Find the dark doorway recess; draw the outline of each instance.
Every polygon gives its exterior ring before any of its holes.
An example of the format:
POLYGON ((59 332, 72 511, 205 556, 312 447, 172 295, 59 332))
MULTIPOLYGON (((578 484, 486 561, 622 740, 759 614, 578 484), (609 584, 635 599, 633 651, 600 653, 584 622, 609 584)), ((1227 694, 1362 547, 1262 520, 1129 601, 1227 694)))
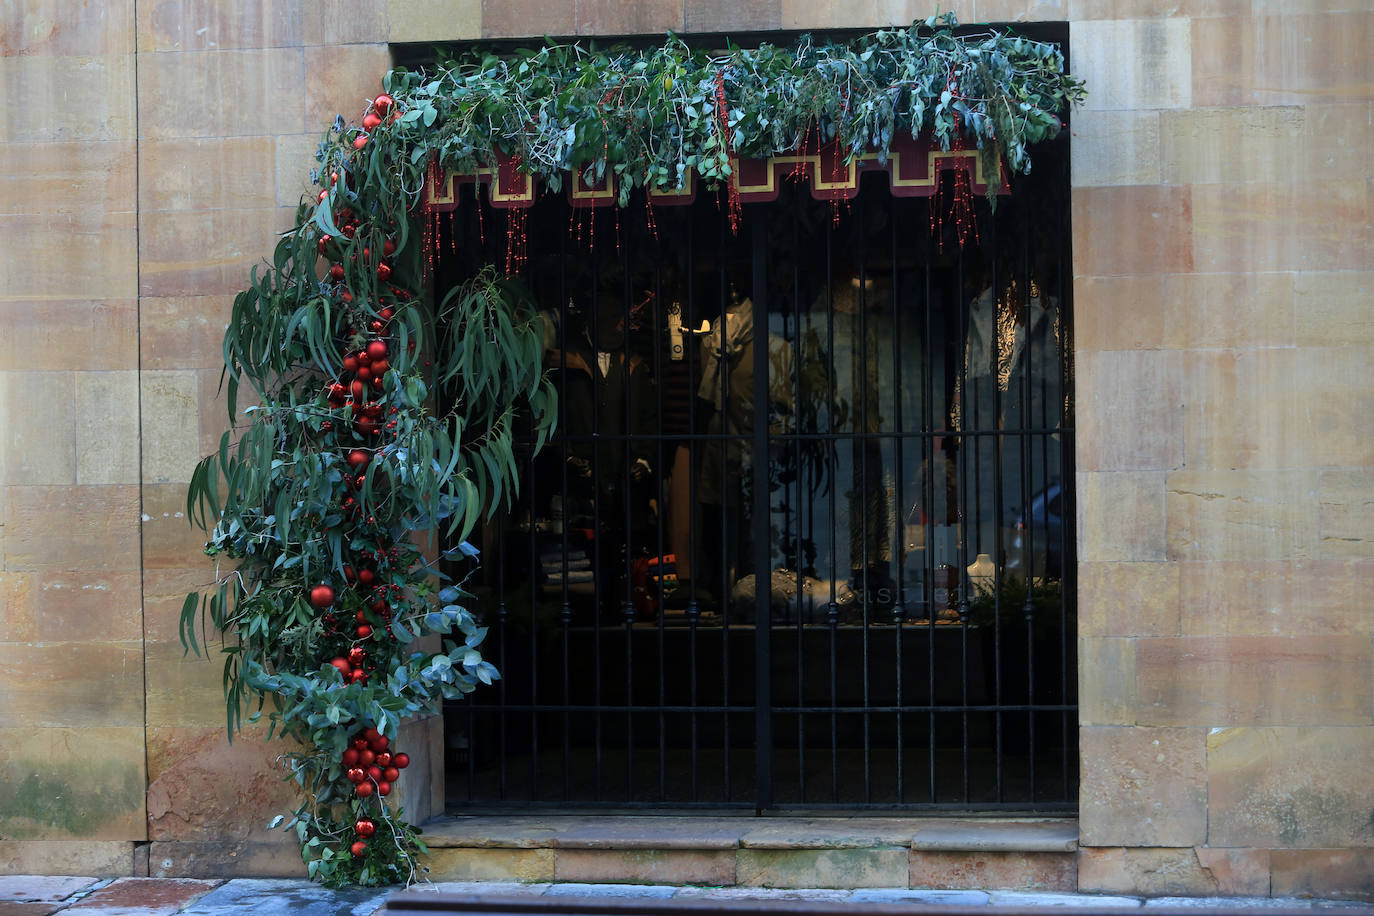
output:
POLYGON ((520 497, 477 533, 483 561, 469 582, 490 632, 484 650, 504 679, 446 710, 447 788, 450 809, 854 811, 1074 811, 1077 797, 1071 298, 1067 138, 1037 148, 1036 167, 996 203, 971 199, 977 234, 961 246, 951 176, 936 199, 891 197, 883 175, 868 175, 856 200, 840 205, 814 200, 806 186, 787 186, 776 203, 747 206, 736 236, 723 201, 703 192, 692 206, 574 211, 562 196, 546 195, 510 230, 508 214, 473 198, 439 224, 438 289, 454 284, 486 263, 506 264, 509 232, 524 235, 528 259, 519 273, 546 325, 546 364, 560 391, 558 435, 537 457, 522 447, 520 497))

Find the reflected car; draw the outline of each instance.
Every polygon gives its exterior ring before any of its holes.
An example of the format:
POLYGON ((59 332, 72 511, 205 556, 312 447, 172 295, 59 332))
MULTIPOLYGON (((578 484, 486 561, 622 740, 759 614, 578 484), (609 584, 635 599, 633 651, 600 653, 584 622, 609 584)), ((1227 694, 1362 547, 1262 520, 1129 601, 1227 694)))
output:
POLYGON ((1032 498, 1028 512, 1023 511, 1017 516, 1010 533, 1006 571, 1019 577, 1056 579, 1062 577, 1064 549, 1063 496, 1061 482, 1056 479, 1032 498))

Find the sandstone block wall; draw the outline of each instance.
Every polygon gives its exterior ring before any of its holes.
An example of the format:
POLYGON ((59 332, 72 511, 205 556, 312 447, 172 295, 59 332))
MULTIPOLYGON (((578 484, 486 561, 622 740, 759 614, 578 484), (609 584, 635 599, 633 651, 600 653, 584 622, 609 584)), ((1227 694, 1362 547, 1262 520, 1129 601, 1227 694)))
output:
MULTIPOLYGON (((1072 68, 1089 81, 1089 104, 1072 119, 1077 388, 1083 889, 1156 893, 1374 894, 1374 787, 1364 771, 1374 755, 1374 510, 1374 328, 1371 214, 1374 62, 1367 53, 1374 17, 1364 0, 968 0, 953 7, 962 21, 1069 21, 1072 68)), ((184 657, 175 630, 181 595, 211 575, 182 513, 193 462, 218 439, 226 420, 217 392, 220 335, 229 303, 303 194, 316 140, 336 112, 355 118, 390 63, 388 43, 541 36, 876 27, 926 17, 933 9, 907 0, 415 0, 239 3, 19 0, 0 14, 0 67, 11 103, 0 134, 0 604, 0 871, 186 874, 298 872, 293 849, 260 827, 292 797, 271 769, 274 749, 247 736, 230 748, 223 736, 218 664, 184 657)), ((407 804, 437 806, 442 798, 429 785, 407 804)))

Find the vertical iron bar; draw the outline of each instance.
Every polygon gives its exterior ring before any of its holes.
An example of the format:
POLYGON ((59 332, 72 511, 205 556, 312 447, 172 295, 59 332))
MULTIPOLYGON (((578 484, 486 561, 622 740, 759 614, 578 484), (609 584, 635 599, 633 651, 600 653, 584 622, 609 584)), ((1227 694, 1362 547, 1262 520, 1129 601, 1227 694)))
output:
POLYGON ((752 287, 754 340, 753 385, 754 406, 752 451, 753 497, 752 533, 755 585, 754 605, 755 621, 755 765, 756 814, 773 807, 773 786, 772 781, 773 747, 771 681, 771 561, 769 479, 770 348, 767 300, 768 290, 767 259, 767 210, 762 207, 751 207, 749 223, 752 231, 752 287))

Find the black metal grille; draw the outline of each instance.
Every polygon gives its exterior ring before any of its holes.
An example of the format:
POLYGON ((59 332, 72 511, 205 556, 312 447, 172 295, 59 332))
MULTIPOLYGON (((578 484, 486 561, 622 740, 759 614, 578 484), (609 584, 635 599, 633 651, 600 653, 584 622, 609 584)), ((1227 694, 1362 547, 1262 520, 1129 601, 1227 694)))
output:
MULTIPOLYGON (((453 807, 852 809, 1069 810, 1077 794, 1068 198, 1065 145, 1043 150, 1035 173, 995 207, 975 199, 979 239, 958 245, 949 179, 936 200, 892 198, 879 175, 848 205, 815 202, 806 187, 787 187, 777 203, 747 207, 738 238, 714 198, 687 207, 573 212, 560 198, 542 199, 529 214, 526 283, 546 312, 549 368, 561 391, 559 434, 538 457, 524 451, 520 500, 479 532, 484 561, 474 580, 490 635, 486 651, 505 676, 495 687, 447 710, 448 794, 453 807)), ((503 255, 505 216, 474 201, 458 211, 441 239, 441 284, 503 255)))

